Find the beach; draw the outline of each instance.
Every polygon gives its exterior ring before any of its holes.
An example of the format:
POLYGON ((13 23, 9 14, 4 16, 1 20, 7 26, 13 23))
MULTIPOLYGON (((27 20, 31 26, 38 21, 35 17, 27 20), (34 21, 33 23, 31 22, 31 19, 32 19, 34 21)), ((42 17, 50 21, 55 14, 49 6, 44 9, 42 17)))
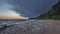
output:
POLYGON ((22 23, 16 23, 11 25, 5 26, 5 29, 3 26, 2 31, 0 28, 0 34, 60 34, 60 20, 30 20, 28 21, 29 20, 25 21, 22 23))

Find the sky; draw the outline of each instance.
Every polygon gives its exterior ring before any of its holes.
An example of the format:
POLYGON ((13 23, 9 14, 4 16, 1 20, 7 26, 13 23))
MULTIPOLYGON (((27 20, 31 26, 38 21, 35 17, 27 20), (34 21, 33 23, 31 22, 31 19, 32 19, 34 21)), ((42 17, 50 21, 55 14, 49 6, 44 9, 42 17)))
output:
POLYGON ((19 14, 12 10, 9 9, 14 7, 12 7, 12 6, 7 3, 5 2, 7 1, 1 0, 0 1, 0 19, 29 19, 27 18, 19 15, 19 14))
POLYGON ((26 19, 39 16, 40 15, 43 13, 44 13, 50 9, 51 7, 52 9, 52 6, 56 4, 58 1, 59 0, 0 0, 0 19, 26 19))

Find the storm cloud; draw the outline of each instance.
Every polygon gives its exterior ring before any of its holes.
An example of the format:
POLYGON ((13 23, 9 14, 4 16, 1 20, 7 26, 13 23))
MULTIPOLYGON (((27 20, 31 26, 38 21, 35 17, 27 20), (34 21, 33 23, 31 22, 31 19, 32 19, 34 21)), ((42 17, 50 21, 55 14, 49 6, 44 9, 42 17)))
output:
POLYGON ((15 11, 21 15, 21 16, 30 17, 36 17, 47 11, 54 5, 59 1, 57 0, 6 0, 7 3, 13 6, 14 7, 10 9, 14 11, 15 11))

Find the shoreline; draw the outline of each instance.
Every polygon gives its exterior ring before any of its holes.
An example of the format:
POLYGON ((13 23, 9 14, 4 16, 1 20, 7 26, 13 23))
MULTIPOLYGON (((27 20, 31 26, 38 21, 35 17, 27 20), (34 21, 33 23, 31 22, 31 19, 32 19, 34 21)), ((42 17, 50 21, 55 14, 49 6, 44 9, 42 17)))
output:
POLYGON ((8 27, 4 26, 6 27, 5 30, 3 26, 3 28, 4 30, 0 32, 0 34, 7 34, 5 33, 10 34, 29 34, 27 33, 32 34, 60 34, 60 20, 38 20, 36 21, 30 21, 32 22, 27 21, 26 23, 21 24, 17 24, 6 26, 8 27))

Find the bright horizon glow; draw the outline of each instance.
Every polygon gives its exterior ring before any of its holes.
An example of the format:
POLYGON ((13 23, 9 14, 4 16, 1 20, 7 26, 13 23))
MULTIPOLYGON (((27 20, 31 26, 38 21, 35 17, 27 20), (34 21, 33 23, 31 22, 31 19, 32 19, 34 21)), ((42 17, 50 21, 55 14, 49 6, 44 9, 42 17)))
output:
POLYGON ((29 19, 26 17, 20 16, 20 14, 19 14, 14 11, 10 10, 5 10, 7 11, 2 11, 0 14, 0 19, 29 19))
POLYGON ((27 19, 29 18, 17 15, 3 15, 5 16, 0 16, 0 19, 27 19))
POLYGON ((5 12, 0 13, 0 19, 29 19, 27 17, 19 16, 21 15, 16 13, 16 12, 9 10, 8 9, 6 14, 5 12))

